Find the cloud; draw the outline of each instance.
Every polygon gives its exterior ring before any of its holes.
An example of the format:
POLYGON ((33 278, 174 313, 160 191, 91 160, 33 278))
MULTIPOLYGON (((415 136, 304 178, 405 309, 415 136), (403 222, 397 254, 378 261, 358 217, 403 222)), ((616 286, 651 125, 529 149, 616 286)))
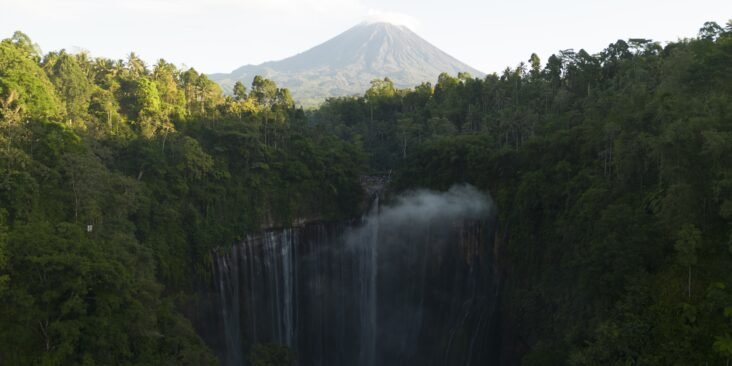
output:
POLYGON ((370 23, 379 22, 386 22, 394 24, 399 25, 405 26, 415 31, 419 26, 419 21, 414 17, 410 15, 401 13, 380 10, 378 9, 370 9, 367 14, 366 21, 370 23))

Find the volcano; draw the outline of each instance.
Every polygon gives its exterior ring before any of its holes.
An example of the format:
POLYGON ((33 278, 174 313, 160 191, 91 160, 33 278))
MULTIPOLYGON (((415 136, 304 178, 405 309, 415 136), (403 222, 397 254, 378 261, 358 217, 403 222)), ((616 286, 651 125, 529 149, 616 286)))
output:
POLYGON ((406 27, 389 23, 379 22, 359 24, 331 39, 300 54, 278 61, 265 62, 259 65, 247 65, 240 67, 228 74, 213 74, 208 77, 219 83, 226 92, 230 92, 235 82, 240 81, 248 86, 257 74, 273 80, 280 86, 290 89, 296 101, 303 105, 314 105, 329 97, 363 94, 370 86, 370 82, 374 79, 387 77, 398 87, 403 88, 416 86, 423 82, 434 82, 442 72, 454 75, 463 71, 481 78, 484 74, 451 56, 428 42, 406 27))

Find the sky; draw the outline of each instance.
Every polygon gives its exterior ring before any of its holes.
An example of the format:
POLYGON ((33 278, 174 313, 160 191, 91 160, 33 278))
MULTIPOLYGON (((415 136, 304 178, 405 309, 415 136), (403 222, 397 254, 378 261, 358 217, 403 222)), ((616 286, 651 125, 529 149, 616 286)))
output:
POLYGON ((571 48, 598 52, 617 39, 648 38, 663 42, 694 36, 705 21, 715 21, 722 25, 732 18, 732 0, 621 0, 605 1, 583 0, 525 0, 520 2, 492 0, 164 0, 0 0, 0 38, 9 38, 16 29, 29 35, 45 52, 62 49, 73 52, 86 50, 93 56, 124 59, 132 50, 150 64, 161 58, 180 66, 191 67, 206 73, 229 72, 242 65, 281 59, 309 49, 364 21, 386 21, 407 26, 431 43, 464 62, 486 73, 498 72, 527 60, 533 51, 543 59, 560 50, 571 48))

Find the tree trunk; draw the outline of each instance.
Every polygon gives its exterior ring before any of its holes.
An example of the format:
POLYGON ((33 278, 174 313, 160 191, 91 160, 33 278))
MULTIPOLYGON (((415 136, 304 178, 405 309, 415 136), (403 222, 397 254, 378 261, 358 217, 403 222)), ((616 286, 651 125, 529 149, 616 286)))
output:
POLYGON ((48 325, 48 321, 46 320, 44 321, 39 321, 39 327, 44 338, 46 352, 49 352, 51 349, 51 345, 50 338, 48 335, 47 331, 48 325))
POLYGON ((691 283, 692 271, 691 266, 688 266, 688 283, 687 287, 688 291, 688 295, 689 301, 691 298, 691 283))
POLYGON ((80 199, 76 183, 75 176, 72 176, 72 191, 74 195, 74 223, 78 222, 78 214, 80 203, 80 199))

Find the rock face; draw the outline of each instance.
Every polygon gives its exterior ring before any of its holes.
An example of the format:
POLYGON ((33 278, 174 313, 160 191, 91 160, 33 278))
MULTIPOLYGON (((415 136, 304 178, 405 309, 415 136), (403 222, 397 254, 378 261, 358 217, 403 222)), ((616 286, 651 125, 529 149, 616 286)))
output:
POLYGON ((483 77, 483 73, 461 62, 429 43, 407 28, 389 23, 362 23, 331 39, 307 51, 283 60, 243 66, 228 74, 213 74, 208 76, 219 84, 229 93, 237 80, 249 86, 255 75, 262 75, 291 90, 297 102, 307 105, 312 105, 328 97, 350 95, 361 95, 369 88, 371 79, 388 77, 399 87, 413 87, 423 82, 435 82, 440 73, 445 72, 455 75, 459 72, 468 72, 474 76, 483 77))
POLYGON ((490 212, 447 206, 428 198, 421 199, 416 205, 380 209, 377 200, 370 214, 355 222, 309 224, 302 227, 269 232, 218 252, 213 256, 213 277, 209 285, 201 291, 194 321, 199 333, 217 353, 223 365, 244 365, 246 352, 253 343, 276 343, 286 345, 297 355, 297 364, 302 366, 449 365, 493 365, 498 360, 495 309, 497 288, 493 267, 492 248, 493 226, 490 212))

